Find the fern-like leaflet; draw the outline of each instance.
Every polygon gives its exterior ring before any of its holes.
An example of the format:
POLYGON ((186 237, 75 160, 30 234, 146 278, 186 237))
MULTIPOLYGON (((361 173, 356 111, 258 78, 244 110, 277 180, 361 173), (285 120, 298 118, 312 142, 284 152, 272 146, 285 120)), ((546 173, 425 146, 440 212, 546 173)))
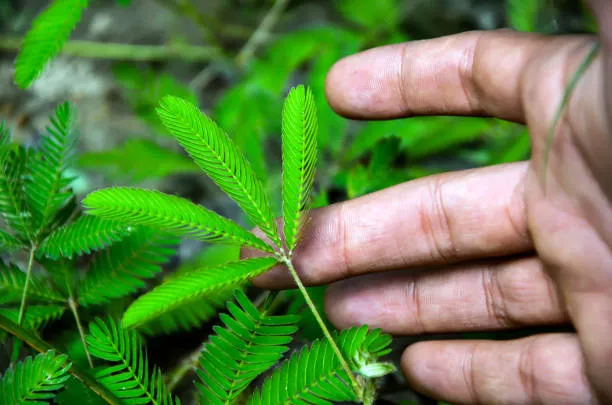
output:
MULTIPOLYGON (((0 259, 0 304, 12 304, 19 303, 26 281, 26 274, 13 264, 6 264, 0 259)), ((48 304, 61 304, 66 302, 66 298, 61 295, 53 289, 48 286, 43 279, 37 276, 32 276, 29 281, 29 296, 34 302, 48 304)))
POLYGON ((263 257, 234 262, 210 268, 196 270, 177 276, 158 286, 150 292, 138 298, 125 312, 123 318, 123 324, 127 327, 137 326, 149 321, 154 318, 201 297, 221 291, 239 285, 252 278, 264 273, 278 263, 277 259, 273 257, 263 257))
POLYGON ((32 213, 33 224, 36 238, 42 233, 53 219, 53 215, 57 213, 72 197, 72 192, 69 187, 72 179, 66 176, 65 171, 72 161, 74 146, 76 138, 73 129, 75 118, 74 108, 67 102, 58 106, 55 111, 55 116, 51 118, 51 126, 46 127, 48 134, 43 137, 38 151, 34 157, 29 161, 28 168, 30 179, 26 182, 25 191, 29 207, 32 213))
POLYGON ((127 405, 138 404, 167 405, 180 405, 180 401, 172 396, 165 383, 160 369, 155 367, 150 375, 148 361, 143 343, 140 337, 135 331, 122 328, 118 323, 111 319, 106 322, 98 318, 90 324, 90 333, 87 337, 87 341, 91 354, 96 357, 115 364, 101 369, 96 372, 96 379, 107 388, 127 405))
POLYGON ((27 357, 23 362, 17 363, 15 367, 7 370, 0 381, 0 399, 2 399, 4 404, 18 405, 22 404, 43 405, 48 404, 48 400, 52 399, 70 377, 68 373, 70 366, 65 355, 57 355, 52 351, 45 352, 33 357, 27 357))
POLYGON ((287 345, 291 340, 291 335, 296 332, 298 317, 289 315, 281 316, 273 316, 268 314, 272 300, 268 299, 264 304, 263 308, 260 312, 242 292, 238 291, 235 297, 236 303, 228 302, 228 310, 231 315, 221 314, 220 318, 226 328, 214 327, 216 334, 210 337, 210 341, 204 346, 200 359, 200 367, 196 371, 200 380, 199 388, 203 399, 202 403, 214 405, 233 405, 238 397, 255 378, 276 364, 288 349, 287 345))
MULTIPOLYGON (((311 346, 295 353, 276 370, 264 383, 261 389, 256 392, 248 401, 248 405, 291 405, 295 404, 310 405, 330 405, 337 402, 346 401, 356 402, 360 400, 367 404, 373 402, 372 393, 366 391, 360 399, 352 389, 347 373, 343 368, 328 341, 317 340, 311 346)), ((342 351, 349 360, 353 372, 358 373, 364 370, 369 371, 374 369, 383 370, 376 375, 381 376, 393 370, 392 365, 377 362, 378 358, 388 353, 391 340, 390 336, 383 334, 378 329, 368 332, 367 326, 343 330, 337 338, 337 342, 342 351)))
MULTIPOLYGON (((66 310, 66 305, 42 305, 30 304, 22 320, 22 325, 28 330, 37 330, 53 320, 60 318, 66 310)), ((18 322, 19 313, 19 309, 15 307, 9 308, 1 308, 0 310, 5 317, 16 323, 18 322)))
POLYGON ((89 254, 93 252, 109 246, 118 241, 129 233, 129 228, 126 224, 119 222, 107 220, 92 216, 82 215, 71 223, 57 229, 47 237, 38 249, 38 253, 54 259, 62 257, 71 258, 76 255, 89 254))
POLYGON ((83 203, 89 214, 116 221, 137 225, 148 226, 181 237, 188 237, 209 242, 219 242, 231 244, 246 245, 264 251, 273 252, 272 248, 263 241, 234 222, 219 215, 205 208, 180 197, 165 194, 158 191, 133 188, 111 188, 93 192, 84 199, 83 203))
POLYGON ((22 148, 9 145, 3 145, 0 151, 0 218, 10 229, 13 233, 14 238, 26 243, 30 241, 31 237, 31 232, 30 217, 26 210, 25 199, 22 194, 23 180, 25 169, 25 164, 27 157, 27 151, 22 148))
POLYGON ((280 247, 280 239, 270 206, 260 181, 249 163, 227 134, 205 115, 194 105, 178 97, 168 96, 161 101, 158 113, 162 122, 194 160, 223 191, 231 197, 242 209, 253 224, 257 225, 273 243, 280 247))
POLYGON ((48 64, 59 52, 80 19, 82 13, 88 4, 88 0, 54 0, 34 21, 31 28, 25 36, 15 63, 15 83, 22 88, 27 88, 38 78, 48 64))
POLYGON ((308 206, 314 179, 317 156, 317 129, 316 108, 312 91, 301 85, 291 90, 287 97, 283 108, 282 131, 283 179, 283 213, 285 242, 290 254, 296 246, 301 222, 300 214, 308 206))
POLYGON ((142 324, 138 324, 138 331, 148 335, 165 335, 180 331, 188 331, 202 326, 204 323, 217 315, 219 311, 232 296, 234 288, 230 288, 207 295, 181 305, 168 312, 164 312, 142 324))
POLYGON ((168 247, 178 244, 178 240, 145 228, 136 230, 120 242, 98 253, 78 293, 80 303, 85 306, 106 303, 113 299, 128 295, 145 286, 144 280, 154 277, 161 269, 161 265, 168 261, 170 257, 174 254, 174 250, 168 247))

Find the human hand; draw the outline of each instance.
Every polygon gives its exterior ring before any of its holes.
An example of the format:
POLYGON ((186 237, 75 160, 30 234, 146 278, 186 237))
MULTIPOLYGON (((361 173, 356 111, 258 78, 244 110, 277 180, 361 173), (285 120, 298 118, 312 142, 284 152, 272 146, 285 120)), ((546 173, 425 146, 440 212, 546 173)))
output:
MULTIPOLYGON (((532 161, 434 176, 406 183, 360 198, 313 211, 311 220, 295 256, 296 268, 307 285, 335 282, 328 290, 326 308, 330 319, 340 328, 365 323, 395 334, 410 334, 508 329, 516 327, 572 323, 577 333, 538 335, 512 341, 463 341, 420 342, 409 347, 402 356, 402 370, 415 388, 434 397, 457 403, 521 403, 568 404, 612 403, 612 176, 612 1, 591 1, 602 28, 600 53, 580 80, 558 125, 547 168, 543 167, 547 134, 567 83, 595 42, 594 36, 548 37, 507 31, 475 32, 373 49, 338 62, 329 73, 327 87, 329 102, 342 115, 363 119, 378 119, 437 114, 492 116, 528 124, 532 140, 532 161), (544 186, 541 173, 547 170, 544 186)), ((274 289, 292 285, 290 277, 279 268, 256 279, 257 285, 274 289)))

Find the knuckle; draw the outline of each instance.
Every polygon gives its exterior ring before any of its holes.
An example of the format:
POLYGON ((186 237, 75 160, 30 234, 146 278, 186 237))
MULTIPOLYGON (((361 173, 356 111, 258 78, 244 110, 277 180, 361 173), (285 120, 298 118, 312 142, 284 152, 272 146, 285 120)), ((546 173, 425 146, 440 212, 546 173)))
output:
POLYGON ((451 219, 448 213, 444 192, 444 185, 440 177, 435 177, 428 184, 428 191, 426 194, 426 200, 422 205, 419 214, 424 234, 428 241, 432 258, 436 261, 453 262, 457 260, 458 255, 455 241, 453 235, 452 224, 451 219))
POLYGON ((490 271, 482 271, 482 286, 484 293, 487 313, 488 317, 494 321, 498 326, 505 327, 516 325, 516 320, 510 314, 508 308, 503 286, 501 285, 498 272, 494 270, 490 271))
POLYGON ((405 291, 407 307, 413 309, 412 313, 414 318, 413 320, 415 333, 423 333, 427 332, 423 317, 422 292, 418 279, 412 279, 407 285, 405 291))

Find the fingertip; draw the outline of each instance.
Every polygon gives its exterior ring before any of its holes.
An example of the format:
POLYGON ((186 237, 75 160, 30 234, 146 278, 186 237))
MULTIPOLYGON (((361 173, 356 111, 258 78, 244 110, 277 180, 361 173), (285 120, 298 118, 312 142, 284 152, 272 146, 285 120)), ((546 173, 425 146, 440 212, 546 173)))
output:
POLYGON ((334 64, 328 73, 325 84, 326 96, 331 108, 337 113, 348 118, 359 119, 377 119, 395 116, 400 113, 401 106, 388 102, 397 98, 397 89, 386 85, 393 74, 392 70, 393 64, 389 57, 395 56, 389 49, 397 45, 391 45, 364 51, 341 59, 334 64))

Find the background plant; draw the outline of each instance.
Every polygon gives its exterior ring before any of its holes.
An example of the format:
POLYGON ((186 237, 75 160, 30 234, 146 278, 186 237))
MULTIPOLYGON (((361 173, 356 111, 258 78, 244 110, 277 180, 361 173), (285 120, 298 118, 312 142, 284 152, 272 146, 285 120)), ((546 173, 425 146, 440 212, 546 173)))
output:
MULTIPOLYGON (((195 270, 238 260, 238 244, 211 246, 206 230, 190 229, 179 235, 152 235, 148 228, 82 215, 77 203, 86 192, 103 185, 135 185, 167 191, 225 214, 247 229, 259 223, 252 216, 244 215, 220 196, 179 147, 154 110, 166 95, 176 96, 205 109, 245 155, 268 198, 272 217, 284 215, 281 164, 282 100, 289 86, 302 81, 310 85, 318 111, 318 173, 313 182, 313 207, 350 198, 400 182, 435 172, 522 159, 529 155, 529 138, 523 127, 486 119, 437 117, 359 124, 339 118, 325 105, 323 79, 330 65, 341 56, 375 45, 445 34, 471 27, 490 28, 484 18, 492 9, 497 17, 492 26, 511 25, 517 29, 546 32, 595 30, 592 19, 568 1, 528 1, 488 2, 490 9, 474 1, 468 14, 442 2, 416 2, 347 0, 331 2, 241 0, 203 10, 184 0, 158 2, 157 14, 174 13, 178 26, 166 25, 170 34, 152 42, 123 35, 110 40, 85 34, 94 27, 95 18, 114 6, 109 2, 56 1, 42 14, 44 2, 15 16, 9 2, 0 5, 0 31, 21 33, 30 26, 19 22, 40 15, 26 37, 15 64, 17 84, 31 89, 25 96, 10 96, 9 105, 25 105, 18 97, 37 100, 21 112, 5 108, 6 96, 0 94, 0 114, 8 117, 3 132, 3 177, 6 191, 19 196, 18 200, 2 198, 3 209, 2 258, 2 314, 17 323, 26 284, 28 297, 21 325, 29 334, 34 332, 70 357, 72 368, 88 369, 86 325, 104 313, 118 320, 135 297, 158 285, 177 283, 195 270), (64 95, 52 102, 38 100, 44 87, 58 81, 56 69, 66 69, 65 56, 53 61, 55 54, 103 60, 96 74, 112 78, 116 96, 109 105, 121 104, 122 111, 113 110, 107 122, 123 122, 120 117, 130 117, 117 140, 109 130, 103 137, 82 119, 80 141, 75 144, 75 104, 81 117, 105 110, 73 96, 73 104, 63 104, 64 95), (66 148, 52 161, 42 159, 59 138, 66 148), (54 109, 49 132, 39 129, 50 105, 54 109), (64 22, 52 18, 71 7, 64 22), (307 18, 319 9, 327 13, 321 18, 307 18), (109 140, 91 148, 95 137, 109 140), (49 68, 39 81, 34 81, 45 66, 49 68), (8 126, 16 139, 8 141, 8 126), (112 282, 118 283, 115 289, 103 288, 112 282), (45 184, 43 193, 32 184, 45 184)), ((207 341, 217 315, 234 295, 233 289, 196 297, 135 326, 141 346, 145 335, 151 363, 159 363, 170 390, 189 400, 193 391, 192 372, 200 356, 201 342, 207 341), (187 347, 169 353, 179 339, 187 347)), ((300 313, 298 342, 321 338, 321 330, 298 290, 280 293, 271 303, 271 313, 300 313)), ((35 353, 9 334, 3 336, 7 366, 35 353)), ((58 390, 57 403, 70 403, 71 394, 96 399, 78 379, 71 377, 58 390)), ((384 379, 382 395, 395 403, 402 403, 403 382, 395 375, 384 379)), ((156 7, 155 2, 117 2, 116 9, 129 14, 156 7)), ((250 287, 244 290, 260 310, 265 311, 263 293, 250 287)), ((18 49, 20 36, 0 36, 0 49, 18 49)), ((307 289, 320 310, 325 286, 307 289)), ((103 320, 110 332, 113 320, 103 320)), ((91 362, 110 364, 94 356, 91 362)), ((68 61, 78 66, 82 58, 68 61)), ((129 27, 139 24, 132 17, 129 27)))

